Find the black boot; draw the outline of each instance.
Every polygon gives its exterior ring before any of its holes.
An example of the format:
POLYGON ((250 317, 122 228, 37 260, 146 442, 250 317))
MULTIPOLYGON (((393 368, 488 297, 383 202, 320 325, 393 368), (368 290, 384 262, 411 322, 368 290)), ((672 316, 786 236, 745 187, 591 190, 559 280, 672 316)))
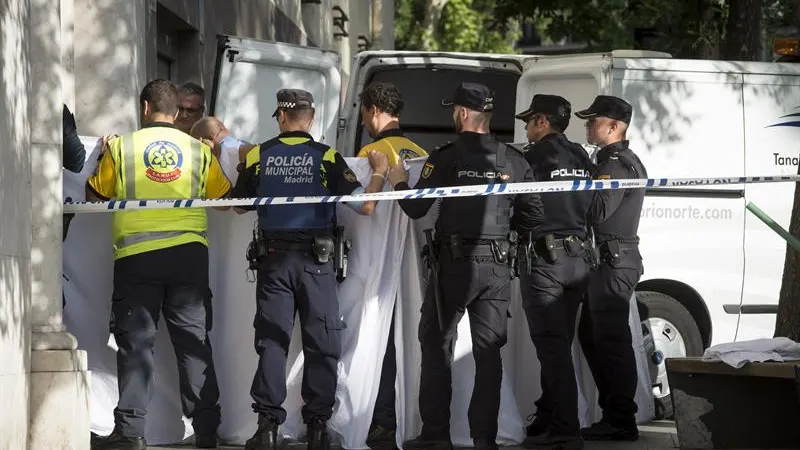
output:
POLYGON ((327 425, 326 421, 315 419, 307 424, 307 450, 330 450, 330 444, 327 429, 327 425))
POLYGON ((550 420, 548 416, 544 414, 540 414, 532 414, 528 416, 528 420, 531 420, 532 417, 535 417, 531 423, 527 426, 526 433, 527 437, 533 437, 538 436, 546 432, 550 424, 550 420))
POLYGON ((245 450, 277 450, 279 445, 278 436, 278 421, 271 417, 259 415, 258 428, 254 435, 245 443, 245 450))
POLYGON ((496 442, 496 440, 492 439, 473 439, 474 445, 474 450, 498 450, 499 448, 496 442))
POLYGON ((369 447, 374 450, 396 450, 396 429, 387 428, 377 424, 373 424, 370 428, 366 442, 369 447))
POLYGON ((200 434, 196 435, 195 440, 195 446, 199 448, 217 448, 219 439, 216 433, 210 434, 200 434))
POLYGON ((451 440, 436 439, 432 439, 421 436, 412 440, 404 442, 403 447, 406 450, 453 450, 453 448, 451 440))
POLYGON ((554 432, 550 430, 548 430, 543 433, 533 437, 526 438, 523 442, 523 446, 526 448, 545 448, 555 450, 582 450, 584 446, 583 440, 578 436, 573 436, 554 432))
POLYGON ((585 440, 598 441, 637 441, 639 436, 637 425, 619 426, 604 419, 586 428, 581 429, 582 436, 585 440))
POLYGON ((123 436, 116 428, 109 436, 96 436, 91 441, 91 450, 147 450, 147 445, 143 437, 129 437, 123 436))

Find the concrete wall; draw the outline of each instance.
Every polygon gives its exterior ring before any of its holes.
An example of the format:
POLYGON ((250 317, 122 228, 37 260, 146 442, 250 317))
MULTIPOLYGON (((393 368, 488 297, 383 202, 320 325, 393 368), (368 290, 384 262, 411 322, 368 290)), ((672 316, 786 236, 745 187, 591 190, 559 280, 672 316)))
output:
POLYGON ((0 206, 3 210, 0 218, 0 303, 0 403, 0 449, 27 449, 30 346, 29 315, 31 291, 30 274, 30 251, 31 247, 30 128, 28 119, 30 78, 28 62, 28 0, 2 0, 0 4, 0 142, 5 142, 1 151, 3 162, 0 166, 0 206))
POLYGON ((137 129, 139 120, 138 97, 146 79, 145 52, 145 13, 151 1, 111 0, 74 0, 74 39, 75 88, 76 106, 74 112, 76 116, 79 134, 87 135, 118 134, 137 129))
MULTIPOLYGON (((80 134, 99 134, 118 133, 137 128, 138 120, 138 93, 146 81, 156 76, 157 54, 157 18, 159 7, 166 10, 185 24, 185 35, 195 35, 177 49, 178 82, 194 81, 211 90, 216 60, 218 35, 233 35, 300 45, 308 45, 339 52, 342 58, 343 86, 347 83, 351 60, 358 50, 358 36, 362 35, 372 41, 371 20, 371 0, 321 0, 321 4, 302 4, 296 0, 147 0, 132 2, 128 0, 61 0, 75 3, 71 9, 75 22, 72 38, 74 45, 74 62, 70 65, 69 54, 65 60, 68 73, 74 65, 75 113, 80 134), (339 5, 349 17, 346 27, 350 37, 333 38, 333 5, 339 5)), ((393 25, 394 1, 383 1, 384 27, 381 40, 383 48, 393 48, 393 25)), ((71 82, 66 81, 66 99, 70 99, 71 82)))
MULTIPOLYGON (((29 76, 28 119, 30 126, 30 168, 27 174, 30 183, 22 183, 32 192, 29 223, 31 284, 30 311, 30 365, 28 446, 32 449, 56 448, 89 449, 89 439, 87 432, 89 426, 88 377, 85 352, 76 350, 77 340, 65 330, 62 320, 61 255, 62 225, 62 94, 63 70, 62 34, 65 27, 62 22, 61 3, 50 0, 29 0, 29 29, 28 52, 29 76)), ((19 173, 14 175, 18 184, 24 175, 19 173)))

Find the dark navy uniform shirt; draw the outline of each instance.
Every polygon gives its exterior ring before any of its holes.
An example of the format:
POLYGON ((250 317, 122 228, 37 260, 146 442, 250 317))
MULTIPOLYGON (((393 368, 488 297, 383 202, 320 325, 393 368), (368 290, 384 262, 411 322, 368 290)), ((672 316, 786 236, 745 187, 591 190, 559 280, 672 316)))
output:
MULTIPOLYGON (((579 144, 571 142, 561 133, 553 133, 526 147, 525 158, 530 164, 538 181, 562 181, 579 179, 584 180, 590 179, 594 165, 586 151, 579 144)), ((552 232, 557 239, 572 235, 585 239, 587 234, 587 214, 593 198, 593 191, 548 192, 541 195, 545 213, 545 222, 537 231, 535 238, 552 232)))
MULTIPOLYGON (((533 172, 521 153, 512 147, 497 141, 488 135, 462 131, 458 139, 439 148, 431 153, 423 168, 415 189, 423 188, 500 183, 529 182, 534 181, 533 172)), ((538 194, 517 194, 513 195, 499 195, 443 198, 437 222, 437 235, 447 235, 456 234, 467 239, 506 237, 510 228, 522 233, 533 230, 543 222, 543 207, 538 194)), ((409 217, 417 219, 425 215, 436 198, 398 200, 400 206, 409 217)), ((395 185, 396 190, 410 189, 406 183, 395 185)))
MULTIPOLYGON (((594 192, 593 202, 590 209, 590 219, 593 225, 598 243, 609 240, 616 239, 638 242, 638 226, 644 197, 645 189, 635 189, 599 190, 594 192)), ((610 179, 628 179, 647 178, 647 172, 640 160, 628 146, 629 142, 625 140, 607 146, 598 151, 597 156, 598 164, 594 178, 599 180, 610 179)))

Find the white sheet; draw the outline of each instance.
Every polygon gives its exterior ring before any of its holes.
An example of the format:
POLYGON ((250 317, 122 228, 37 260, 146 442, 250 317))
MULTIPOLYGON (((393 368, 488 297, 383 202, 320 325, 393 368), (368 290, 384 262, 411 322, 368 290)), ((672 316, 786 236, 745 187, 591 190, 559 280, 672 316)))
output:
MULTIPOLYGON (((398 370, 397 387, 398 443, 416 436, 421 428, 418 409, 419 369, 419 345, 416 332, 422 298, 422 269, 418 258, 423 231, 435 220, 436 208, 423 220, 410 222, 394 202, 381 202, 373 217, 358 216, 347 207, 339 207, 339 219, 353 243, 348 278, 339 288, 340 310, 347 324, 334 415, 329 423, 332 433, 345 449, 363 449, 377 393, 379 374, 389 329, 391 307, 396 298, 400 299, 395 309, 398 370)), ((211 285, 214 295, 214 326, 211 337, 221 394, 222 422, 219 432, 223 441, 240 445, 255 432, 256 422, 249 391, 257 360, 253 346, 254 284, 247 282, 244 251, 251 237, 255 213, 240 215, 209 210, 211 285)), ((93 432, 104 435, 113 429, 113 410, 118 400, 114 341, 108 331, 113 262, 110 243, 110 214, 78 214, 72 223, 64 249, 65 293, 66 297, 65 322, 88 354, 92 380, 91 416, 93 432)), ((539 367, 520 305, 519 290, 515 283, 508 343, 503 350, 504 371, 498 443, 512 445, 522 442, 526 416, 534 411, 533 401, 540 395, 539 367)), ((155 350, 156 367, 152 398, 147 419, 146 439, 150 445, 177 443, 193 435, 190 422, 181 416, 174 354, 164 327, 160 327, 155 350)), ((475 372, 467 317, 459 325, 453 381, 452 436, 455 446, 472 446, 467 423, 467 411, 475 372)), ((288 438, 301 439, 306 431, 300 419, 302 359, 298 329, 295 330, 287 368, 288 396, 284 405, 289 415, 280 432, 288 438)), ((639 423, 653 419, 652 398, 637 309, 632 305, 630 318, 640 377, 637 399, 639 423)), ((576 373, 579 378, 581 422, 584 427, 599 418, 594 383, 579 351, 575 351, 576 373)), ((96 138, 82 138, 89 154, 82 174, 64 173, 64 194, 76 201, 84 200, 84 181, 95 168, 98 151, 96 138)), ((370 173, 366 159, 346 158, 364 185, 370 173)), ((228 175, 236 174, 230 159, 223 156, 223 167, 228 175)), ((423 160, 411 162, 412 177, 417 176, 423 160)))
POLYGON ((774 361, 779 362, 800 360, 800 344, 785 337, 777 337, 719 344, 709 348, 704 352, 703 359, 707 361, 721 361, 735 368, 740 368, 751 362, 757 362, 774 361))

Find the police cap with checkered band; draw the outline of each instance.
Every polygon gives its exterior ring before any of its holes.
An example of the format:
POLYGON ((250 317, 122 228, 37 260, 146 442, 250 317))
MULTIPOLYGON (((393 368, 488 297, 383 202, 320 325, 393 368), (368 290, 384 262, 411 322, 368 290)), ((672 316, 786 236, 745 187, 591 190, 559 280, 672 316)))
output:
POLYGON ((304 90, 296 89, 282 89, 277 92, 277 108, 271 117, 277 117, 280 110, 289 110, 314 109, 314 102, 312 94, 304 90))

